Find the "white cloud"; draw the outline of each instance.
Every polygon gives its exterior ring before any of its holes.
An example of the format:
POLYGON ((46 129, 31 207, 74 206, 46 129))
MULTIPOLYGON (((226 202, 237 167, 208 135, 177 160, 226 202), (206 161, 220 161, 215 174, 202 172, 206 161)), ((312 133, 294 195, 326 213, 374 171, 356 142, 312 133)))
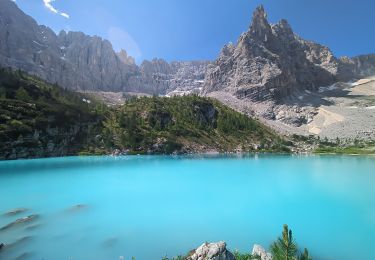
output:
POLYGON ((62 12, 59 14, 64 17, 69 19, 70 18, 69 14, 62 12))
POLYGON ((58 14, 64 17, 69 19, 70 17, 67 13, 63 12, 61 12, 55 8, 52 4, 55 0, 43 0, 44 5, 47 9, 56 14, 58 14))
POLYGON ((120 51, 122 49, 126 50, 129 55, 135 58, 135 60, 139 61, 141 59, 142 55, 141 51, 137 43, 133 37, 128 33, 120 28, 116 27, 110 27, 108 31, 108 38, 111 43, 112 43, 113 47, 116 51, 120 51))

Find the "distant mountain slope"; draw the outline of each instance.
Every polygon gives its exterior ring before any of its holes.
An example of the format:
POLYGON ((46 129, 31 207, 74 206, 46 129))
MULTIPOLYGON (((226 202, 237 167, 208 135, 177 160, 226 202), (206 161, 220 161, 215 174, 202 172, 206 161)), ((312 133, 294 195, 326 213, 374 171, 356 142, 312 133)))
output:
POLYGON ((249 98, 255 100, 275 100, 295 94, 302 90, 314 90, 341 80, 348 80, 361 76, 367 76, 375 71, 375 55, 366 55, 353 58, 336 58, 327 47, 302 39, 294 33, 285 19, 274 25, 269 24, 263 7, 256 8, 252 23, 248 31, 242 34, 236 45, 230 44, 224 47, 218 59, 212 64, 208 61, 174 62, 169 63, 162 59, 145 60, 139 67, 134 63, 134 59, 123 50, 118 53, 114 51, 110 42, 99 37, 86 35, 81 32, 68 32, 62 31, 57 35, 48 27, 37 24, 35 20, 21 11, 12 0, 0 0, 0 66, 19 69, 38 76, 52 83, 56 83, 65 88, 75 90, 130 92, 153 94, 207 93, 224 90, 242 98, 249 98))
POLYGON ((35 20, 21 11, 12 0, 0 0, 0 66, 9 67, 22 70, 40 77, 51 83, 57 83, 62 87, 74 90, 94 90, 107 91, 142 92, 152 94, 164 94, 169 90, 174 90, 182 85, 190 89, 200 84, 204 77, 206 62, 176 62, 170 64, 162 60, 145 61, 139 68, 134 62, 134 58, 128 56, 125 51, 117 53, 113 50, 111 43, 96 36, 88 36, 81 32, 68 32, 62 31, 57 35, 48 27, 37 24, 35 20), (165 67, 159 67, 160 63, 164 63, 165 67))
POLYGON ((0 159, 12 159, 75 155, 82 153, 89 154, 109 154, 115 151, 122 153, 149 153, 153 154, 192 153, 212 151, 223 152, 246 151, 289 151, 282 138, 256 120, 247 117, 213 100, 196 96, 190 96, 166 98, 134 98, 128 101, 122 106, 110 108, 105 105, 83 95, 47 83, 40 79, 18 71, 12 71, 8 69, 0 69, 0 159))
POLYGON ((79 32, 73 32, 65 33, 63 30, 58 36, 49 28, 45 26, 37 24, 33 19, 22 12, 13 1, 7 0, 0 0, 0 63, 3 67, 7 66, 23 70, 36 75, 52 83, 57 83, 62 86, 73 90, 84 89, 121 90, 129 77, 137 72, 137 67, 133 64, 126 64, 121 61, 113 50, 110 42, 103 40, 99 37, 91 37, 79 32))
POLYGON ((171 153, 222 152, 276 151, 281 152, 289 151, 282 138, 276 135, 272 130, 256 120, 252 119, 229 108, 216 101, 194 95, 168 98, 163 97, 143 98, 130 100, 120 107, 112 111, 104 123, 104 139, 110 147, 114 147, 122 151, 127 151, 139 153, 171 153))
POLYGON ((286 20, 282 20, 276 24, 269 24, 264 7, 260 6, 255 10, 249 30, 241 35, 236 45, 230 44, 223 48, 219 57, 208 69, 204 89, 204 93, 223 90, 241 98, 247 98, 255 101, 274 100, 280 100, 286 97, 297 94, 304 90, 314 91, 321 87, 328 86, 340 80, 348 80, 358 77, 375 73, 375 55, 357 57, 352 59, 348 58, 337 59, 328 48, 314 42, 304 40, 293 32, 292 28, 286 20))
POLYGON ((87 103, 85 97, 80 94, 65 90, 57 86, 51 85, 35 77, 33 77, 21 72, 13 72, 7 69, 0 69, 0 159, 12 159, 45 157, 69 155, 73 155, 84 149, 89 142, 99 131, 101 118, 96 109, 96 105, 92 102, 87 103))
POLYGON ((323 138, 373 139, 375 135, 373 106, 374 94, 359 93, 356 81, 360 79, 372 79, 375 74, 375 54, 363 55, 351 58, 347 57, 336 58, 328 48, 317 43, 305 40, 293 32, 291 27, 285 19, 275 24, 270 24, 263 6, 259 6, 254 12, 252 22, 248 30, 240 36, 237 43, 224 46, 217 60, 208 66, 202 93, 207 96, 215 98, 238 111, 256 117, 277 131, 289 135, 295 134, 304 135, 317 135, 323 138))

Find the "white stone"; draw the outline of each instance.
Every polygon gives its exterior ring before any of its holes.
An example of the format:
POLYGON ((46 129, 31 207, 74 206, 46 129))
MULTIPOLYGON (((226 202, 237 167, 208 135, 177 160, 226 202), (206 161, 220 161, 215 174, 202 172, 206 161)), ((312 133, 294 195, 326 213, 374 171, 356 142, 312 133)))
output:
POLYGON ((261 258, 261 260, 272 260, 272 256, 271 254, 266 252, 266 251, 262 246, 255 244, 252 251, 252 255, 255 256, 260 256, 261 258))

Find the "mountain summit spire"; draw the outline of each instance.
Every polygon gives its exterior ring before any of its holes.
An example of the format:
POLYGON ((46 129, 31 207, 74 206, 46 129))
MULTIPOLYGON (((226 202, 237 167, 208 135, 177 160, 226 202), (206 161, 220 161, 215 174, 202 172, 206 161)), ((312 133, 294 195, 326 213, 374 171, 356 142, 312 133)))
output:
POLYGON ((267 41, 267 40, 272 34, 272 30, 270 25, 267 20, 267 14, 262 4, 255 9, 255 10, 253 14, 252 22, 250 26, 250 33, 253 38, 263 41, 267 41))

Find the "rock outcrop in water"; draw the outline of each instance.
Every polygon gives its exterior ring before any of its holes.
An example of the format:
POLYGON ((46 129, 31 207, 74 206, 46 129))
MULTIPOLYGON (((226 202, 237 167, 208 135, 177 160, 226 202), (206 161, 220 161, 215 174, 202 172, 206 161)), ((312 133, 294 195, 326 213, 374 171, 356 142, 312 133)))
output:
POLYGON ((8 216, 14 216, 25 212, 29 209, 25 208, 15 208, 17 209, 13 209, 8 211, 3 215, 8 216))
POLYGON ((38 215, 34 215, 36 214, 32 215, 31 215, 21 218, 18 219, 0 228, 0 231, 4 231, 9 229, 15 226, 17 226, 24 223, 29 223, 33 221, 37 218, 38 218, 38 215))

